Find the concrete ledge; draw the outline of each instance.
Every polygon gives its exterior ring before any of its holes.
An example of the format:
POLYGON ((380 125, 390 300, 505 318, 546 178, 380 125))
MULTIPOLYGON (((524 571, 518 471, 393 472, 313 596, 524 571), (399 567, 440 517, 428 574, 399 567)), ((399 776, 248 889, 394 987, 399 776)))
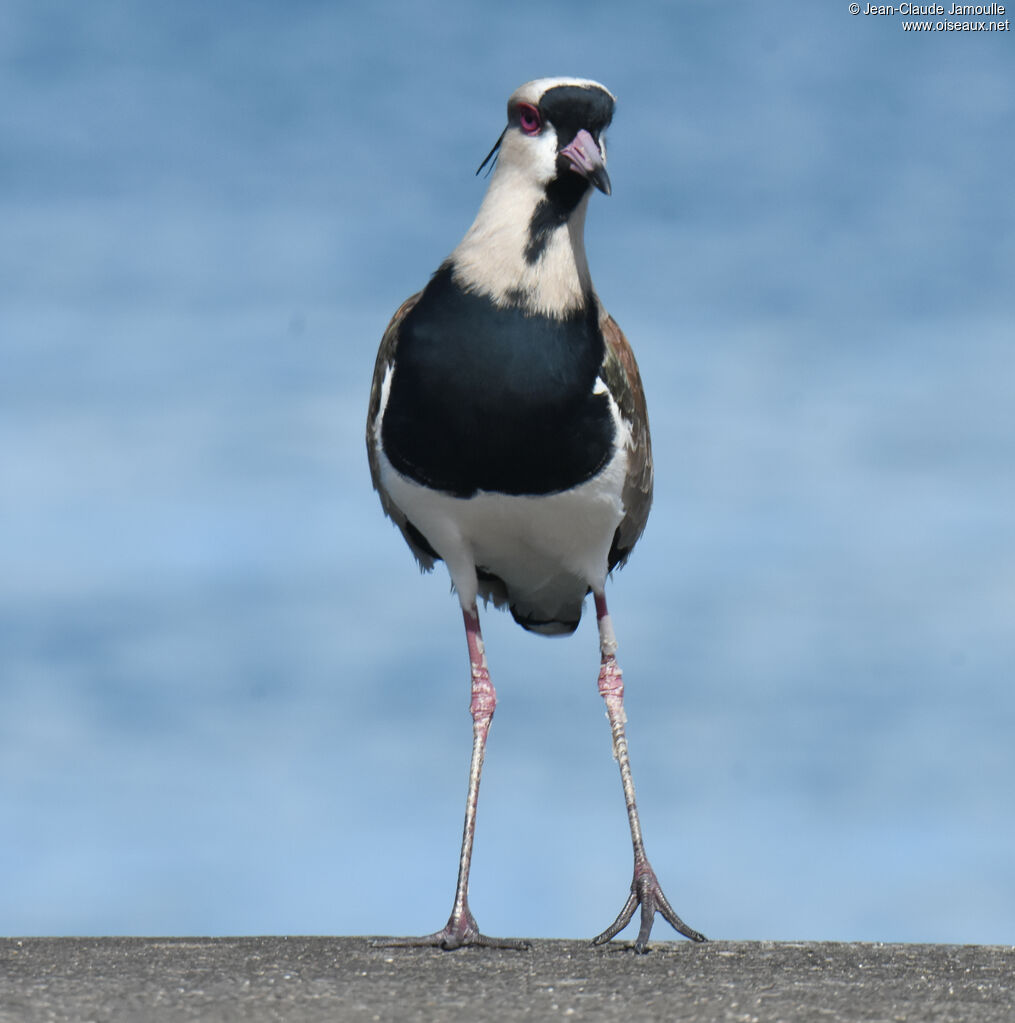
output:
POLYGON ((647 956, 635 956, 628 945, 614 943, 601 950, 573 941, 535 941, 529 952, 471 949, 455 951, 374 947, 367 938, 250 937, 246 938, 37 938, 0 940, 0 1022, 13 1023, 51 1021, 253 1023, 276 1021, 498 1021, 557 1019, 704 1021, 845 1021, 1009 1023, 1015 1018, 1015 947, 826 943, 712 942, 705 944, 656 942, 647 956))

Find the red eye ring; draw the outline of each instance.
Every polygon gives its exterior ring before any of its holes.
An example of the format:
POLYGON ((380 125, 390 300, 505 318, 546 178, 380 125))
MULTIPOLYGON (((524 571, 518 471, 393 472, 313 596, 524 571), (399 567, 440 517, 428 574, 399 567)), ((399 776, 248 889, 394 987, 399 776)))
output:
POLYGON ((525 103, 520 103, 517 108, 520 127, 524 133, 530 136, 534 136, 540 133, 542 125, 541 117, 539 111, 535 106, 525 103))

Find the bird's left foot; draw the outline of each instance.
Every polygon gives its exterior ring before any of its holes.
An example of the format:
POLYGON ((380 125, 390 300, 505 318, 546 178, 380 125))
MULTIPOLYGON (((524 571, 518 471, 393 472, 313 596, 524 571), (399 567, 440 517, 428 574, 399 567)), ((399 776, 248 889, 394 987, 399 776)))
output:
POLYGON ((592 945, 604 944, 617 935, 631 920, 637 907, 641 905, 641 926, 633 948, 636 953, 645 954, 656 911, 681 934, 695 942, 705 942, 705 936, 685 924, 673 909, 662 890, 651 865, 647 861, 642 864, 637 864, 629 898, 613 923, 603 932, 593 939, 592 945))

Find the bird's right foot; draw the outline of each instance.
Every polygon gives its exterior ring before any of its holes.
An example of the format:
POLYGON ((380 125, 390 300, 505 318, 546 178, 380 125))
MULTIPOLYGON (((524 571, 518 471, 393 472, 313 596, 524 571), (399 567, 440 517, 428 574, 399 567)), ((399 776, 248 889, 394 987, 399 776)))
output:
POLYGON ((462 912, 454 911, 444 929, 431 934, 418 937, 398 937, 379 939, 372 944, 379 947, 437 947, 447 950, 452 950, 467 946, 510 949, 524 951, 532 947, 528 941, 520 939, 490 937, 481 933, 470 910, 466 907, 462 912))

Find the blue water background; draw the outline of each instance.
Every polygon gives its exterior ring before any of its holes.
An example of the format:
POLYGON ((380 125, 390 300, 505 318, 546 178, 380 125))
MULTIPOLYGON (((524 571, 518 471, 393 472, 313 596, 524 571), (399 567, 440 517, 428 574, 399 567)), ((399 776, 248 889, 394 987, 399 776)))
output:
MULTIPOLYGON (((361 435, 376 344, 396 304, 421 285, 469 225, 486 183, 472 174, 502 128, 506 95, 529 77, 568 73, 601 79, 620 97, 608 151, 614 196, 593 195, 586 237, 596 288, 635 345, 649 398, 658 476, 653 519, 632 561, 609 588, 626 678, 631 750, 649 852, 674 905, 712 937, 1015 942, 1015 42, 1011 33, 905 33, 901 16, 851 16, 844 3, 510 3, 140 3, 13 0, 0 13, 0 932, 15 934, 415 933, 441 926, 451 906, 469 753, 468 672, 460 616, 443 571, 422 577, 371 491, 361 435)), ((566 641, 532 637, 492 610, 483 620, 499 703, 484 776, 472 887, 473 911, 490 934, 591 937, 614 917, 631 878, 624 806, 596 682, 595 621, 566 641)))

